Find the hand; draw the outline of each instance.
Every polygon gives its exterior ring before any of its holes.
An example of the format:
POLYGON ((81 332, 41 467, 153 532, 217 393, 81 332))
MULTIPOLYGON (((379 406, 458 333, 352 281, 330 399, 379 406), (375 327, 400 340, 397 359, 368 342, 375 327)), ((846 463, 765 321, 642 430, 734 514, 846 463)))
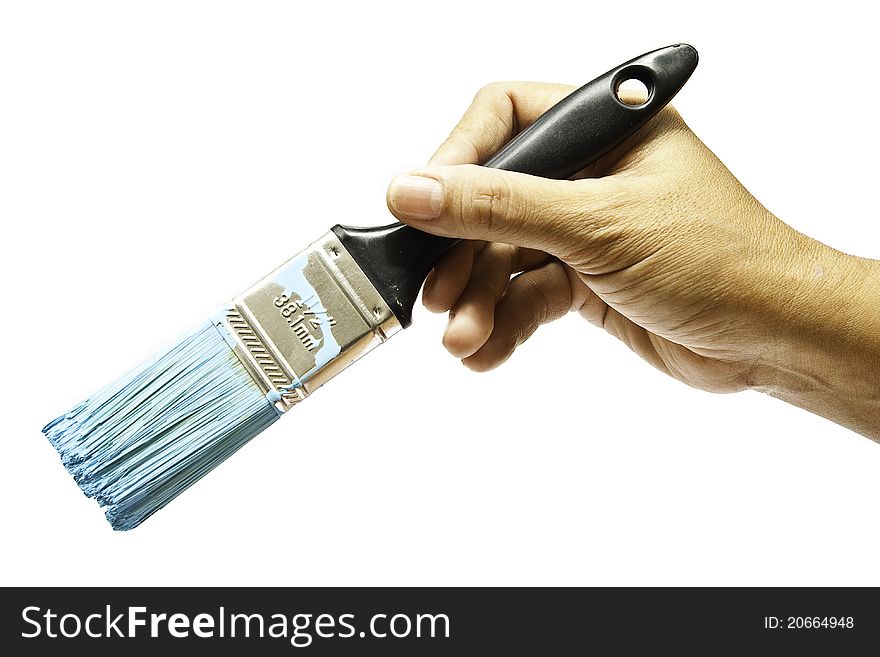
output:
POLYGON ((731 392, 755 386, 874 436, 880 432, 880 336, 874 313, 850 302, 854 294, 876 298, 880 283, 877 262, 848 256, 795 231, 765 209, 688 128, 676 111, 668 107, 635 136, 573 180, 558 181, 473 166, 485 159, 574 88, 560 85, 511 83, 485 87, 425 169, 397 177, 388 189, 388 207, 402 221, 431 233, 467 239, 441 259, 426 281, 422 300, 431 311, 450 313, 444 346, 473 370, 483 371, 499 365, 541 325, 572 311, 608 331, 657 368, 690 385, 714 392, 731 392), (851 361, 864 383, 838 382, 841 351, 824 345, 829 332, 844 351, 864 337, 851 361), (856 396, 864 408, 853 418, 854 410, 825 403, 831 394, 856 396))

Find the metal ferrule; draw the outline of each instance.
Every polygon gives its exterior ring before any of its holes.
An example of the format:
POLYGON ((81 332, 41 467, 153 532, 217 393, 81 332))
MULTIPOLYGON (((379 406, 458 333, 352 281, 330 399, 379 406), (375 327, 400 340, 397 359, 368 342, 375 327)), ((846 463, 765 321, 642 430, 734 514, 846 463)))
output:
POLYGON ((401 329, 401 325, 391 310, 332 231, 240 295, 212 317, 214 323, 258 384, 279 411, 288 410, 346 367, 401 329))

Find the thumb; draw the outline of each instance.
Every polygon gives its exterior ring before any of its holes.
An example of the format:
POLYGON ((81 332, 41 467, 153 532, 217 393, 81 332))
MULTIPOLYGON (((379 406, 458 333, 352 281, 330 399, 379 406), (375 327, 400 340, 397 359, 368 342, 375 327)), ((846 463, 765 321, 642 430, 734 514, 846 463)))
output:
POLYGON ((398 176, 390 184, 387 195, 387 206, 397 218, 421 230, 437 235, 499 242, 541 250, 560 256, 588 237, 591 223, 599 219, 611 196, 604 179, 554 180, 473 165, 458 165, 431 168, 398 176))

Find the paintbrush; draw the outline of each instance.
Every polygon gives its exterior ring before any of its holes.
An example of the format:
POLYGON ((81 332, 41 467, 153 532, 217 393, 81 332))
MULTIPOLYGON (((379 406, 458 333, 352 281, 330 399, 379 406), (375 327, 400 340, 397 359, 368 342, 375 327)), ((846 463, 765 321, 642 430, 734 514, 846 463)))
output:
MULTIPOLYGON (((340 371, 411 323, 413 306, 425 278, 438 259, 459 240, 433 236, 397 223, 373 228, 336 227, 209 317, 211 318, 170 347, 48 424, 43 431, 84 493, 106 507, 106 517, 115 530, 135 528, 340 371)), ((678 44, 647 53, 615 68, 567 96, 506 145, 485 166, 559 179, 569 178, 626 140, 667 104, 687 80, 697 65, 697 53, 690 45, 678 44), (635 78, 649 90, 646 101, 631 106, 618 98, 619 85, 635 78)))

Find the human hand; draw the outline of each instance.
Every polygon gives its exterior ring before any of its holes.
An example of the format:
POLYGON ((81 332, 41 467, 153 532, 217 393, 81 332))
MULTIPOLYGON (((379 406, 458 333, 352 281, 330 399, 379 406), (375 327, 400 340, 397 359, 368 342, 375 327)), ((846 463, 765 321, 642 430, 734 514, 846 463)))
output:
MULTIPOLYGON (((574 88, 562 85, 501 82, 483 89, 426 169, 395 178, 388 190, 388 207, 401 220, 425 232, 467 239, 441 259, 426 281, 422 300, 429 309, 451 315, 444 337, 445 347, 472 369, 482 371, 498 366, 541 325, 573 310, 621 340, 648 362, 687 384, 710 391, 731 392, 753 386, 788 399, 788 387, 820 375, 812 370, 832 367, 836 356, 821 347, 817 322, 827 331, 839 327, 842 312, 853 327, 869 330, 872 325, 861 310, 848 307, 839 290, 859 291, 878 279, 877 262, 845 255, 792 229, 765 209, 688 128, 674 109, 666 108, 636 135, 573 180, 555 181, 477 166, 574 88)), ((823 412, 807 399, 789 401, 823 412)), ((869 383, 866 393, 878 390, 869 383)))

